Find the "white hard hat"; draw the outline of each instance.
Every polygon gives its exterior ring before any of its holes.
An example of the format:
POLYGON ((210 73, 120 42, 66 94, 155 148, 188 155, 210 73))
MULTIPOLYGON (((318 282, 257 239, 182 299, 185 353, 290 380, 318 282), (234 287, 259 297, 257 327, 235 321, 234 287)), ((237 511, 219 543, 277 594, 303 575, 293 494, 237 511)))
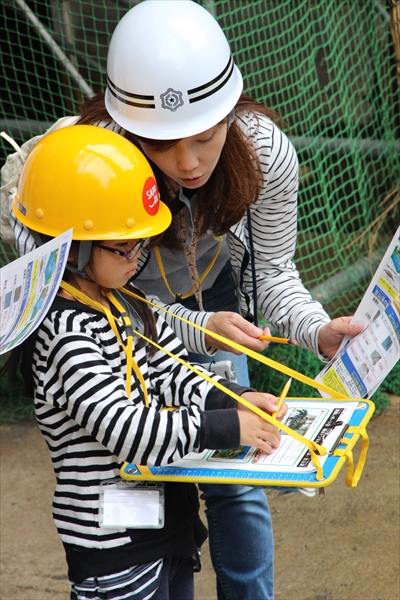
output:
POLYGON ((107 63, 108 85, 105 96, 106 108, 113 119, 123 128, 142 137, 162 140, 177 139, 197 134, 211 128, 227 116, 235 106, 242 92, 243 84, 240 72, 234 63, 227 40, 221 28, 209 12, 191 0, 146 0, 127 12, 115 29, 110 44, 107 63))

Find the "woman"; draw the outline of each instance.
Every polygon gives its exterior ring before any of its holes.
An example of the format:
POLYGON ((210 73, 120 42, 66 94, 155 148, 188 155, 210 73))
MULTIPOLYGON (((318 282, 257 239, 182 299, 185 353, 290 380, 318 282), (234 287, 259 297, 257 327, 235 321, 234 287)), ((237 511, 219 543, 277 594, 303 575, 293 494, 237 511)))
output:
MULTIPOLYGON (((143 257, 137 273, 137 284, 149 295, 156 295, 165 303, 174 303, 171 310, 183 315, 182 305, 192 310, 214 311, 212 315, 199 312, 198 317, 210 329, 258 351, 267 346, 257 338, 264 332, 256 326, 258 309, 284 337, 289 337, 323 357, 332 357, 344 335, 359 333, 359 328, 350 326, 347 318, 330 321, 327 314, 302 285, 292 260, 295 251, 298 162, 293 147, 274 122, 273 113, 242 94, 242 78, 234 63, 224 34, 209 13, 191 1, 149 2, 140 4, 125 15, 114 31, 108 53, 108 86, 105 96, 105 106, 108 113, 126 136, 137 144, 149 159, 156 173, 162 196, 174 214, 173 224, 162 238, 157 249, 143 257)), ((210 547, 216 575, 219 599, 266 600, 273 598, 273 545, 271 523, 263 490, 239 486, 203 486, 210 534, 210 547)), ((115 126, 106 117, 102 100, 97 98, 83 111, 82 120, 115 126)), ((234 361, 239 383, 248 384, 245 358, 234 361)), ((194 334, 186 345, 196 352, 191 358, 198 361, 211 347, 195 347, 194 334)), ((205 341, 209 346, 221 347, 208 337, 205 341)), ((215 360, 233 356, 217 354, 215 360)))

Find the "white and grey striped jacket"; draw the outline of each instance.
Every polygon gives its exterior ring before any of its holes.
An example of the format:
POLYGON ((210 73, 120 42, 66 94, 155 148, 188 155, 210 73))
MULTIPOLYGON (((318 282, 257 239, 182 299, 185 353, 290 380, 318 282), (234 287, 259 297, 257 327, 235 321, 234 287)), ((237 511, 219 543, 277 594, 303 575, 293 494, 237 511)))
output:
MULTIPOLYGON (((297 225, 298 162, 295 150, 288 138, 273 122, 261 115, 246 114, 237 116, 245 134, 252 140, 264 174, 264 184, 260 196, 250 209, 252 225, 258 308, 269 322, 282 336, 296 339, 301 346, 309 349, 318 355, 318 332, 321 326, 330 320, 320 303, 313 301, 310 294, 303 285, 293 262, 296 242, 297 225)), ((246 315, 251 309, 251 300, 253 293, 253 280, 251 271, 249 234, 247 220, 245 216, 241 221, 231 228, 227 235, 230 257, 236 281, 242 312, 246 315)), ((205 345, 204 334, 167 315, 166 319, 189 350, 203 354, 213 354, 212 350, 205 345)), ((28 232, 11 217, 20 255, 32 249, 34 243, 28 232)), ((190 311, 177 304, 170 304, 169 310, 201 325, 206 326, 210 314, 190 311)), ((2 171, 3 179, 16 182, 21 166, 20 158, 14 154, 10 156, 2 171)), ((146 261, 146 252, 142 252, 138 267, 146 261)), ((75 120, 61 121, 60 126, 71 125, 75 120)), ((118 132, 123 131, 115 124, 111 127, 118 132)), ((140 276, 135 282, 140 288, 140 276)))

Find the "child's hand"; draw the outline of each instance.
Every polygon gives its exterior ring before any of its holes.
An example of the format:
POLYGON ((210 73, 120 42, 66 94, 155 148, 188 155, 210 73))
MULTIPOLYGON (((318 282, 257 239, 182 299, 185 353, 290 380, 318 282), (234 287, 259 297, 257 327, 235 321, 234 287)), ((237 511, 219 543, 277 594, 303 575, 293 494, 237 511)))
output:
POLYGON ((259 448, 260 449, 267 454, 271 454, 279 445, 281 436, 278 429, 254 413, 249 410, 239 410, 238 414, 240 425, 240 444, 259 448))
MULTIPOLYGON (((240 396, 250 403, 271 415, 276 411, 277 407, 278 398, 273 395, 268 393, 254 392, 245 392, 240 396)), ((284 403, 281 408, 277 417, 280 421, 286 415, 288 408, 286 403, 284 403)), ((251 410, 246 407, 238 403, 238 409, 242 410, 251 410)))

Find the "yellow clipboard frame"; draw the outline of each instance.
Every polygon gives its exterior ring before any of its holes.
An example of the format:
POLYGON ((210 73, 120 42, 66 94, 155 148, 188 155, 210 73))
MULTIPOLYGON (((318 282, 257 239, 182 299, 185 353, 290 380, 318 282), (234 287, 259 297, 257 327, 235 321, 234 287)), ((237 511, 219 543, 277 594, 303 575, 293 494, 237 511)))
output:
MULTIPOLYGON (((366 427, 375 409, 373 402, 359 398, 349 398, 342 393, 264 356, 207 329, 189 321, 161 307, 123 287, 121 291, 188 324, 220 341, 266 365, 297 379, 321 391, 330 394, 331 398, 322 398, 323 401, 358 401, 363 410, 362 418, 359 423, 352 418, 346 431, 334 453, 326 459, 322 469, 318 457, 327 454, 326 448, 304 437, 226 388, 200 371, 193 365, 174 355, 158 344, 138 332, 134 332, 150 344, 183 364, 200 376, 204 378, 264 419, 270 422, 306 445, 310 451, 312 461, 316 467, 316 472, 304 474, 292 474, 292 480, 287 472, 279 480, 275 477, 259 479, 255 477, 245 478, 242 473, 236 477, 226 476, 213 477, 209 475, 180 474, 176 471, 168 471, 179 467, 149 467, 125 462, 120 469, 120 477, 128 480, 183 481, 201 483, 235 483, 249 485, 297 487, 325 487, 334 481, 347 460, 346 483, 349 487, 356 487, 364 467, 369 443, 366 427), (353 450, 361 436, 362 442, 360 454, 356 467, 354 465, 353 450)), ((315 401, 315 398, 302 398, 308 401, 315 401)))
MULTIPOLYGON (((337 477, 343 466, 347 463, 346 474, 346 485, 350 487, 356 487, 364 467, 369 443, 366 427, 374 411, 374 405, 372 401, 359 399, 359 406, 351 418, 349 426, 332 454, 329 455, 321 469, 321 476, 317 479, 317 471, 303 473, 295 472, 264 472, 235 470, 234 468, 227 468, 225 477, 221 468, 215 469, 191 469, 170 465, 155 467, 136 465, 125 462, 120 469, 120 477, 126 480, 170 481, 177 482, 212 483, 255 485, 267 487, 305 487, 320 488, 331 484, 337 477), (354 462, 353 451, 360 438, 362 439, 360 453, 356 466, 354 462)), ((320 399, 310 398, 303 400, 321 402, 320 399)), ((354 402, 354 398, 347 400, 354 402)))

